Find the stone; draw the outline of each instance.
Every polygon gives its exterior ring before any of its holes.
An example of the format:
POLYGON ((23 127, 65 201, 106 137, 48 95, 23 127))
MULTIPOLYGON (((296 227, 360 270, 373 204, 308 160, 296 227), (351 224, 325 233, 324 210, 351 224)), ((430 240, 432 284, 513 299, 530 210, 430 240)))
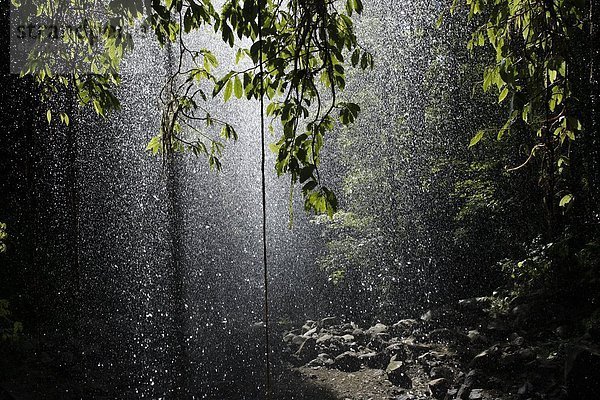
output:
POLYGON ((329 341, 333 338, 333 335, 329 334, 322 334, 317 338, 316 343, 319 344, 325 343, 329 341))
POLYGON ((347 334, 342 336, 341 335, 342 340, 346 342, 354 342, 355 338, 353 335, 347 334))
POLYGON ((308 331, 316 327, 317 326, 317 322, 312 320, 307 320, 303 326, 302 327, 302 332, 303 334, 308 331))
POLYGON ((477 298, 472 298, 459 300, 458 305, 461 308, 466 310, 475 311, 485 310, 490 308, 492 304, 492 297, 475 297, 477 298))
POLYGON ((404 368, 404 364, 402 361, 398 361, 392 358, 389 363, 386 369, 387 378, 393 385, 408 389, 412 388, 412 381, 410 377, 405 373, 404 368))
POLYGON ((470 342, 470 339, 465 335, 459 332, 445 328, 440 328, 430 331, 427 336, 430 342, 437 343, 441 343, 464 344, 470 342))
POLYGON ((395 343, 385 347, 385 348, 383 352, 391 359, 393 357, 398 360, 402 360, 407 358, 407 356, 405 348, 403 344, 399 343, 395 343))
POLYGON ((429 373, 431 378, 434 379, 444 378, 449 381, 453 381, 454 376, 454 372, 448 367, 444 365, 440 365, 442 366, 436 366, 432 367, 429 373))
POLYGON ((320 324, 322 328, 329 328, 337 324, 338 322, 337 318, 335 317, 326 317, 322 319, 321 318, 320 324))
POLYGON ((428 388, 432 396, 436 399, 440 399, 440 400, 445 398, 450 387, 450 383, 444 378, 438 378, 428 382, 428 388))
POLYGON ((410 336, 418 325, 421 324, 417 320, 413 319, 403 319, 392 325, 392 331, 397 335, 406 336, 410 336))
POLYGON ((334 361, 329 355, 325 353, 321 353, 314 359, 310 361, 307 365, 309 367, 329 367, 333 366, 334 362, 334 361))
POLYGON ((381 323, 377 323, 366 331, 366 334, 373 336, 380 334, 388 333, 389 329, 390 328, 386 325, 381 323))
POLYGON ((469 330, 467 336, 472 344, 477 344, 477 345, 481 344, 485 344, 489 342, 488 338, 486 337, 477 330, 469 330))
POLYGON ((459 389, 456 395, 457 399, 467 400, 473 387, 480 386, 484 381, 485 377, 480 370, 474 369, 476 370, 472 370, 466 375, 463 383, 459 389))
POLYGON ((388 364, 389 359, 384 353, 374 352, 365 353, 360 355, 359 358, 363 364, 369 368, 374 369, 385 369, 388 364))
POLYGON ((469 400, 480 400, 484 399, 484 393, 483 389, 472 389, 469 394, 468 399, 469 400))
POLYGON ((361 366, 361 361, 359 358, 357 353, 352 351, 346 351, 335 358, 334 364, 335 368, 345 372, 354 372, 359 370, 361 366))
POLYGON ((499 368, 499 360, 501 352, 497 346, 493 346, 476 355, 471 362, 470 366, 473 368, 478 368, 486 370, 493 370, 499 368))
POLYGON ((295 354, 296 359, 302 364, 307 362, 315 358, 318 354, 316 347, 316 338, 304 338, 304 342, 302 344, 298 349, 295 354))

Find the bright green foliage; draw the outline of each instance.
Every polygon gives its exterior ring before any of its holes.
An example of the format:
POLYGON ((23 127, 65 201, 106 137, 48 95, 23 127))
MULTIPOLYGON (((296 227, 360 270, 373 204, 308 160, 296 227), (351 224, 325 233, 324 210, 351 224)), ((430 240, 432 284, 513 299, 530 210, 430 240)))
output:
MULTIPOLYGON (((275 167, 279 175, 290 174, 292 184, 301 183, 306 209, 332 216, 338 205, 334 192, 321 184, 318 170, 320 153, 326 134, 334 128, 337 120, 344 125, 353 124, 361 108, 357 104, 339 101, 339 92, 345 88, 347 64, 364 69, 373 67, 373 56, 358 45, 351 17, 354 13, 361 14, 363 7, 361 0, 330 0, 326 2, 298 0, 227 0, 218 11, 209 0, 153 0, 147 3, 140 0, 112 0, 100 12, 112 26, 130 26, 139 21, 154 34, 162 45, 176 47, 176 69, 161 92, 163 115, 159 134, 150 141, 146 149, 154 154, 187 151, 207 156, 211 168, 220 169, 219 158, 226 140, 238 138, 234 128, 226 122, 212 117, 201 104, 207 100, 206 81, 213 86, 211 94, 214 98, 222 92, 224 102, 234 98, 257 99, 264 95, 268 100, 267 115, 280 122, 283 133, 271 148, 277 155, 275 167), (248 58, 253 62, 251 67, 229 71, 223 76, 213 75, 218 59, 207 49, 195 49, 186 38, 187 34, 211 27, 230 47, 245 46, 236 50, 236 62, 248 58), (210 130, 216 125, 220 126, 219 136, 210 130)), ((112 90, 120 83, 119 68, 123 55, 133 47, 133 40, 129 33, 119 30, 103 29, 103 19, 92 20, 88 12, 86 18, 91 34, 65 39, 67 51, 58 55, 45 53, 43 46, 33 51, 26 73, 35 75, 48 93, 56 93, 60 85, 74 89, 81 104, 92 104, 98 114, 103 115, 120 105, 112 90), (71 67, 68 74, 61 74, 53 68, 57 58, 71 67)), ((60 2, 64 9, 55 9, 44 2, 37 7, 38 14, 51 17, 91 6, 89 0, 74 0, 70 2, 60 2)), ((68 125, 68 116, 61 113, 61 120, 68 125)), ((49 123, 55 110, 49 110, 47 115, 49 123)))
MULTIPOLYGON (((578 100, 573 91, 573 74, 570 69, 579 61, 573 53, 573 43, 581 37, 584 31, 585 2, 578 0, 466 0, 469 16, 477 25, 467 46, 471 51, 480 46, 490 46, 495 52, 495 62, 486 68, 483 75, 483 89, 487 92, 496 92, 498 103, 509 102, 510 114, 505 124, 495 132, 498 140, 515 129, 528 132, 535 138, 535 142, 529 149, 529 158, 515 170, 524 166, 535 156, 543 162, 541 182, 545 185, 549 201, 555 203, 554 197, 558 192, 560 177, 566 173, 569 157, 569 143, 575 140, 582 130, 582 126, 575 112, 578 100)), ((485 136, 482 129, 471 140, 470 146, 477 144, 485 136)), ((562 196, 559 206, 566 206, 572 201, 573 195, 562 196)), ((458 0, 454 0, 452 11, 458 6, 458 0)))

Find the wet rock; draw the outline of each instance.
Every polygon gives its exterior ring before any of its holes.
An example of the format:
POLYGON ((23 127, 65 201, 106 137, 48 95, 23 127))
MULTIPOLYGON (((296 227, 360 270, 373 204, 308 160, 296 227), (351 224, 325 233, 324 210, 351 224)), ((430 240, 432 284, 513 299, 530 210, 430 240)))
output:
POLYGON ((366 332, 366 334, 373 336, 375 336, 381 334, 387 334, 390 328, 386 325, 381 323, 377 323, 377 324, 369 328, 366 332))
POLYGON ((315 358, 318 354, 316 344, 316 339, 311 337, 312 338, 304 338, 304 341, 297 351, 293 354, 300 364, 304 364, 315 358))
POLYGON ((341 335, 341 339, 346 342, 354 342, 355 338, 353 335, 347 334, 342 336, 341 335))
POLYGON ((335 317, 326 317, 322 319, 321 318, 320 324, 322 328, 329 328, 337 324, 338 322, 337 318, 335 317))
POLYGON ((451 368, 447 366, 441 365, 443 366, 436 366, 432 367, 429 373, 430 377, 435 380, 435 379, 444 378, 450 382, 452 382, 454 377, 454 373, 451 368))
POLYGON ((447 379, 443 378, 439 378, 431 381, 427 384, 429 390, 432 396, 436 399, 443 399, 446 397, 449 387, 450 389, 450 384, 447 379))
POLYGON ((333 338, 333 335, 329 334, 321 334, 316 341, 317 344, 325 344, 333 338))
POLYGON ((326 353, 321 353, 314 359, 310 361, 307 365, 309 367, 329 367, 333 366, 334 362, 334 360, 326 353))
POLYGON ((313 329, 317 326, 317 322, 312 320, 307 320, 304 325, 303 325, 301 330, 303 334, 313 329))
POLYGON ((527 364, 535 360, 536 356, 535 352, 528 348, 522 349, 512 352, 502 354, 499 360, 500 365, 505 368, 523 368, 527 367, 527 364))
POLYGON ((389 359, 394 358, 397 360, 403 360, 407 358, 407 354, 404 345, 400 343, 394 343, 384 348, 383 352, 389 359))
POLYGON ((376 369, 384 369, 387 367, 389 358, 385 354, 377 352, 368 352, 359 356, 359 358, 363 364, 369 368, 376 369))
POLYGON ((484 383, 485 379, 485 375, 480 371, 475 369, 476 370, 472 370, 466 375, 463 383, 459 389, 456 396, 457 399, 467 400, 468 399, 472 389, 475 387, 480 386, 484 383))
POLYGON ((457 331, 446 328, 440 328, 430 331, 427 336, 430 342, 437 343, 441 343, 464 344, 470 342, 470 339, 465 335, 457 331))
POLYGON ((386 369, 387 378, 393 385, 398 386, 404 388, 412 388, 412 381, 410 377, 405 373, 404 367, 404 363, 393 358, 391 359, 386 369))
POLYGON ((404 319, 399 321, 392 325, 392 332, 396 335, 404 336, 408 336, 412 335, 414 331, 420 324, 417 320, 413 319, 404 319))
POLYGON ((378 351, 381 351, 385 349, 389 344, 390 337, 389 334, 385 333, 381 333, 373 336, 371 338, 367 344, 368 347, 374 349, 378 351))
POLYGON ((487 337, 479 332, 478 330, 470 330, 467 335, 467 336, 472 344, 479 345, 490 343, 487 337))
POLYGON ((401 341, 407 353, 407 357, 409 354, 411 358, 414 359, 427 352, 430 350, 431 346, 424 344, 416 342, 416 340, 413 336, 408 338, 401 341))
POLYGON ((477 368, 485 370, 493 370, 499 368, 499 359, 501 355, 501 351, 497 346, 493 346, 476 355, 473 359, 470 364, 471 368, 477 368))
POLYGON ((472 298, 459 300, 458 304, 459 308, 466 310, 472 311, 476 311, 485 310, 490 308, 492 304, 492 297, 475 297, 477 298, 472 298))
POLYGON ((349 372, 354 372, 359 370, 361 366, 361 361, 357 353, 352 351, 347 351, 335 357, 334 366, 338 369, 342 371, 349 372))
POLYGON ((570 400, 596 399, 600 398, 600 354, 587 348, 579 347, 569 350, 565 364, 565 380, 567 388, 568 398, 570 400))
POLYGON ((470 391, 468 398, 468 400, 483 400, 484 398, 484 394, 485 394, 483 389, 474 389, 470 391))

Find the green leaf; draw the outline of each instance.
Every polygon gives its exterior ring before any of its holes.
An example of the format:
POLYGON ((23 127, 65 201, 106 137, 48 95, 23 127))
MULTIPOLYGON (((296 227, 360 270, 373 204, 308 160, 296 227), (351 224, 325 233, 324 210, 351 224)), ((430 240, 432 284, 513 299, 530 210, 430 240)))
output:
POLYGON ((224 91, 224 101, 227 102, 231 96, 232 92, 232 81, 230 80, 228 80, 224 91))
POLYGON ((439 29, 440 29, 443 23, 444 15, 442 14, 440 14, 437 19, 436 24, 436 28, 439 29))
POLYGON ((504 88, 501 92, 498 97, 498 103, 500 103, 505 100, 509 92, 508 88, 506 87, 504 87, 504 88))
POLYGON ((484 135, 484 131, 483 130, 479 130, 474 137, 470 140, 469 147, 469 148, 474 146, 478 143, 480 142, 484 135))
POLYGON ((574 200, 574 196, 572 194, 568 194, 564 196, 563 196, 560 201, 559 204, 560 207, 565 207, 574 200))
POLYGON ((242 83, 238 75, 237 77, 237 74, 234 80, 234 93, 236 97, 236 98, 240 99, 243 95, 244 94, 243 91, 242 83))
POLYGON ((52 115, 52 114, 51 110, 47 110, 46 116, 48 123, 51 123, 52 115))

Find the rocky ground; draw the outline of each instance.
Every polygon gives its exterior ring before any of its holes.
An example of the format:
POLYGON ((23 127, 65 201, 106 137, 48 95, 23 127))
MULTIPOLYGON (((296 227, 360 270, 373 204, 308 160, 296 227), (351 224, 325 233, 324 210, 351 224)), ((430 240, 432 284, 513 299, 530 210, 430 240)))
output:
MULTIPOLYGON (((563 301, 539 293, 526 296, 504 296, 497 293, 492 297, 465 299, 450 307, 428 311, 420 319, 404 319, 388 325, 379 323, 367 328, 331 317, 315 321, 306 321, 303 326, 288 330, 282 336, 295 382, 313 390, 315 399, 394 400, 428 399, 509 400, 545 399, 550 400, 600 400, 600 365, 598 313, 590 315, 590 308, 565 307, 563 301)), ((290 393, 279 398, 304 398, 291 388, 290 393)))

